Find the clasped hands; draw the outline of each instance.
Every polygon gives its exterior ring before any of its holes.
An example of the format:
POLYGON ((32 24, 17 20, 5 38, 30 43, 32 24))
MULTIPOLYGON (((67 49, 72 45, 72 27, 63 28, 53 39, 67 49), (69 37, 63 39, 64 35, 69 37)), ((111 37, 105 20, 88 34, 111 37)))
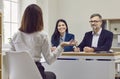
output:
MULTIPOLYGON (((84 53, 85 52, 94 52, 94 48, 86 46, 83 48, 84 53)), ((80 52, 80 48, 79 47, 75 47, 77 48, 74 48, 74 52, 80 52)))

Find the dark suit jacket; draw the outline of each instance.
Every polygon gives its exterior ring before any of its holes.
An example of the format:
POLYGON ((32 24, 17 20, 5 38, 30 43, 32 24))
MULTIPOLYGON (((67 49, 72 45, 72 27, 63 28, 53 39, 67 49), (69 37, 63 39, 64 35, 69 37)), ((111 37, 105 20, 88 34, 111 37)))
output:
MULTIPOLYGON (((75 38, 73 34, 67 33, 66 32, 65 39, 66 42, 71 40, 72 38, 74 41, 75 38)), ((56 46, 57 47, 60 43, 59 38, 58 40, 54 40, 52 36, 51 44, 52 42, 52 46, 56 46)), ((73 46, 65 46, 64 48, 64 52, 73 51, 73 46)))
MULTIPOLYGON (((113 35, 113 33, 104 29, 102 29, 98 42, 98 44, 96 48, 94 46, 93 48, 95 49, 95 53, 97 51, 109 51, 112 45, 113 35)), ((90 32, 86 32, 84 37, 82 41, 79 45, 78 47, 79 47, 82 52, 84 50, 82 49, 86 46, 93 47, 91 46, 92 44, 92 39, 93 35, 91 30, 90 32)))

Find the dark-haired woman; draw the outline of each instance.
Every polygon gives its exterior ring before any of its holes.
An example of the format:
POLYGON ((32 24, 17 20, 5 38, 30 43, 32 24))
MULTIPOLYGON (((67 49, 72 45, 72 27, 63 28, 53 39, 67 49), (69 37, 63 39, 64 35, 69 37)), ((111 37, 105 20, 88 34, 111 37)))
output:
MULTIPOLYGON (((65 41, 66 42, 71 41, 69 40, 74 40, 75 38, 74 34, 69 33, 68 30, 68 26, 65 20, 63 19, 59 19, 56 23, 55 31, 54 32, 51 39, 52 47, 51 49, 52 51, 56 49, 60 43, 65 41)), ((64 48, 64 52, 73 51, 73 46, 65 46, 64 48)))

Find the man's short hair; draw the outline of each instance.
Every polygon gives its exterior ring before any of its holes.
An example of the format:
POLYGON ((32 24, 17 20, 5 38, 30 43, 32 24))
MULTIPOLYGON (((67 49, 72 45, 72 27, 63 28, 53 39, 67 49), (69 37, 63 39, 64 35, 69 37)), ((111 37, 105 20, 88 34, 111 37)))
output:
POLYGON ((93 13, 90 17, 90 19, 96 16, 98 16, 101 20, 102 18, 102 16, 100 14, 96 13, 94 15, 93 13))

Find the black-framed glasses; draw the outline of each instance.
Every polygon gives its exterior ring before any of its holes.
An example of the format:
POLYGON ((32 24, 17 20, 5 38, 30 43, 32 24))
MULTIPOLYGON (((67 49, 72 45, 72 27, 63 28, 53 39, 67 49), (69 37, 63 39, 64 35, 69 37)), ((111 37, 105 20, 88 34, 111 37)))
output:
POLYGON ((94 20, 92 21, 92 20, 88 22, 92 23, 94 23, 92 22, 96 23, 100 22, 100 20, 94 20))

